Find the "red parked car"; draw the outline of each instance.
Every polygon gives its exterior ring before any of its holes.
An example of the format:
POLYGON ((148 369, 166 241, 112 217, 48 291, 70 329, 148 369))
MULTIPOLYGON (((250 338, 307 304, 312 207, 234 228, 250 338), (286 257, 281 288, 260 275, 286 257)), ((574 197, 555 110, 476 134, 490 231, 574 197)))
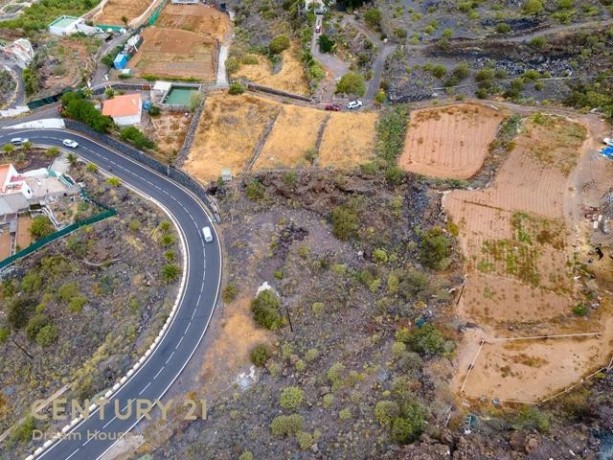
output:
POLYGON ((333 104, 329 104, 331 105, 326 105, 325 108, 326 111, 333 111, 337 112, 341 111, 341 107, 339 105, 333 104))

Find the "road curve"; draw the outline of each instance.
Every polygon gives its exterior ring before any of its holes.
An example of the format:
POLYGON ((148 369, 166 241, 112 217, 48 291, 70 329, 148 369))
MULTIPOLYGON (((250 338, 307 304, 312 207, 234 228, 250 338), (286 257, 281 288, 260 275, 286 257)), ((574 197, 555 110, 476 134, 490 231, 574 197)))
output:
MULTIPOLYGON (((48 460, 90 460, 99 458, 124 434, 130 431, 138 422, 135 411, 135 404, 128 402, 135 399, 154 401, 162 397, 188 363, 204 335, 218 299, 222 267, 220 243, 211 221, 201 202, 184 188, 165 177, 105 146, 76 133, 63 130, 40 129, 36 130, 0 130, 0 144, 4 144, 12 137, 28 137, 34 144, 55 145, 60 146, 63 138, 75 139, 80 145, 75 152, 121 179, 123 183, 158 202, 172 215, 184 240, 187 258, 186 281, 175 316, 158 345, 133 375, 112 395, 104 413, 97 408, 85 419, 36 458, 48 460), (214 243, 204 243, 202 228, 209 225, 214 233, 214 243)), ((183 400, 175 403, 183 405, 183 400)))

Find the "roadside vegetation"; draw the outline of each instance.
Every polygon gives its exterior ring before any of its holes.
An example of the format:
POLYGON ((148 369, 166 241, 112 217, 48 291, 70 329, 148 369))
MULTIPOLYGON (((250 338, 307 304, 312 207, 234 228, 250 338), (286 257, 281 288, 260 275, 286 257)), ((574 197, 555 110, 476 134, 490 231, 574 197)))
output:
POLYGON ((99 0, 46 0, 34 3, 23 11, 17 18, 10 20, 0 22, 0 28, 15 29, 22 29, 26 31, 43 30, 54 20, 63 15, 76 16, 80 16, 94 7, 99 3, 99 0))

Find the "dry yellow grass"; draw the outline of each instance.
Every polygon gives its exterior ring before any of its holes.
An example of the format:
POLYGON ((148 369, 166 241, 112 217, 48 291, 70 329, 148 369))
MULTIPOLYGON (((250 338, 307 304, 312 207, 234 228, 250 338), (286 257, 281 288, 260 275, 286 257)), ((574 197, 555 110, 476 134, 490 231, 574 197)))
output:
POLYGON ((325 130, 319 154, 319 165, 323 167, 332 166, 342 168, 354 167, 373 158, 376 138, 376 126, 378 115, 374 113, 348 113, 332 113, 325 130))
POLYGON ((309 88, 305 77, 303 65, 297 56, 296 48, 294 47, 283 52, 282 57, 283 64, 281 70, 275 74, 272 73, 272 68, 268 60, 261 55, 257 55, 258 64, 242 65, 235 75, 236 77, 245 78, 255 83, 296 94, 309 95, 309 88))
POLYGON ((184 165, 186 171, 203 181, 215 180, 224 168, 230 168, 234 175, 240 174, 251 156, 254 148, 268 122, 279 109, 279 104, 250 95, 245 95, 229 97, 225 94, 216 94, 207 98, 203 115, 196 132, 196 137, 189 155, 184 165))
POLYGON ((325 112, 311 108, 283 105, 280 114, 254 167, 255 170, 264 169, 272 169, 282 167, 292 167, 307 164, 304 153, 309 149, 315 147, 318 131, 326 116, 325 112))

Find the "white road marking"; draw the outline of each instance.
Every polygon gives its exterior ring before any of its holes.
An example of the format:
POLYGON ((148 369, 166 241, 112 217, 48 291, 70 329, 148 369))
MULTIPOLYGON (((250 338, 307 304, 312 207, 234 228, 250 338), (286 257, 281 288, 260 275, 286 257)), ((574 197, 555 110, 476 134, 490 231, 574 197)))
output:
POLYGON ((66 460, 68 460, 72 457, 78 452, 80 448, 78 448, 74 451, 73 452, 73 453, 67 457, 66 456, 66 460))
POLYGON ((184 335, 183 335, 177 344, 175 348, 175 350, 177 350, 181 343, 184 337, 184 335))
POLYGON ((159 368, 161 369, 155 374, 154 379, 155 380, 164 369, 165 366, 161 367, 163 368, 159 368))
POLYGON ((165 365, 167 365, 169 363, 173 356, 175 352, 173 351, 167 360, 166 359, 165 365))
POLYGON ((96 430, 93 436, 89 437, 89 439, 83 443, 82 447, 86 446, 86 445, 94 439, 99 432, 99 430, 96 430))
POLYGON ((151 385, 151 382, 149 382, 139 393, 138 395, 140 395, 138 396, 142 395, 143 392, 147 390, 146 389, 151 385))
POLYGON ((104 429, 114 421, 117 417, 113 417, 113 419, 112 419, 103 426, 103 430, 104 429))

